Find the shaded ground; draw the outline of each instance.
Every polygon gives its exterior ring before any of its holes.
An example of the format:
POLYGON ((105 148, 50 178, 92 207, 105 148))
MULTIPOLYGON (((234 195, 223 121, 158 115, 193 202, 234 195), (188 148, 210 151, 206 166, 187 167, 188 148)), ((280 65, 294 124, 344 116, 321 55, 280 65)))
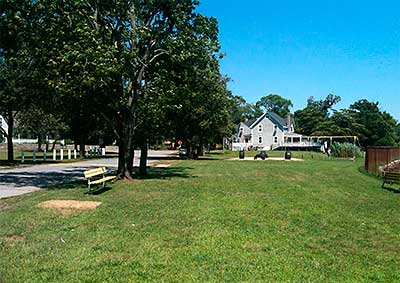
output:
MULTIPOLYGON (((102 166, 107 167, 110 172, 115 171, 117 166, 117 158, 108 158, 106 159, 89 160, 80 162, 44 165, 40 165, 36 166, 2 170, 0 172, 0 198, 19 195, 50 187, 54 188, 62 185, 66 183, 79 180, 83 180, 83 171, 88 170, 94 167, 98 167, 102 166)), ((172 151, 149 151, 149 157, 148 164, 157 163, 161 158, 165 158, 174 152, 172 151)), ((138 166, 140 154, 140 150, 136 154, 134 165, 138 166)))

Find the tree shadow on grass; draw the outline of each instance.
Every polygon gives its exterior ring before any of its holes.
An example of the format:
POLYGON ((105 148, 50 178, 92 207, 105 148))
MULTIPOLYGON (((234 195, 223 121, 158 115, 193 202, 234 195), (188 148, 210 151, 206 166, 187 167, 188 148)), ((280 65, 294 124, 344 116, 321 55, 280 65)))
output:
MULTIPOLYGON (((168 161, 168 160, 173 161, 178 161, 189 160, 188 158, 184 158, 176 156, 166 156, 164 157, 150 157, 146 158, 149 160, 153 160, 168 161)), ((190 159, 191 161, 202 160, 218 160, 220 159, 216 158, 205 156, 200 156, 196 159, 190 159)))
POLYGON ((395 188, 384 186, 385 187, 380 187, 383 189, 391 192, 396 194, 400 194, 400 187, 396 188, 395 188))
POLYGON ((373 178, 381 180, 381 178, 379 174, 376 174, 370 173, 366 170, 364 166, 359 166, 358 168, 358 172, 366 176, 373 177, 373 178))
MULTIPOLYGON (((77 166, 65 169, 61 169, 57 167, 45 168, 52 171, 36 171, 32 168, 28 171, 24 168, 9 170, 4 170, 0 171, 0 195, 2 190, 6 192, 10 191, 34 190, 38 189, 55 190, 84 189, 87 187, 87 183, 83 176, 83 171, 93 169, 93 167, 87 166, 77 166)), ((181 167, 168 167, 164 168, 150 167, 147 176, 143 177, 136 175, 134 179, 161 179, 184 178, 195 178, 189 172, 192 168, 179 166, 181 167)), ((106 186, 103 190, 102 188, 91 191, 91 194, 97 195, 106 192, 112 188, 106 186)), ((111 170, 109 172, 110 175, 114 175, 117 173, 111 170)))
POLYGON ((148 167, 148 171, 146 176, 143 176, 137 175, 138 180, 139 179, 162 179, 183 178, 197 178, 189 173, 189 171, 194 168, 190 167, 164 167, 166 168, 159 167, 148 167))
POLYGON ((173 161, 176 160, 184 160, 178 156, 158 156, 160 157, 154 156, 150 156, 146 158, 148 159, 146 160, 164 160, 162 161, 169 160, 173 161))
POLYGON ((5 166, 9 167, 7 166, 13 167, 17 166, 21 163, 18 161, 10 162, 6 160, 0 160, 0 166, 5 166))
POLYGON ((41 171, 39 172, 31 171, 27 171, 23 168, 16 170, 9 171, 5 170, 0 172, 0 191, 2 187, 8 188, 12 188, 18 190, 18 188, 31 187, 45 189, 64 189, 75 188, 84 184, 83 175, 83 171, 87 170, 92 169, 92 167, 82 166, 77 167, 72 167, 68 169, 64 169, 61 171, 57 171, 57 170, 45 172, 41 171))
POLYGON ((90 195, 99 195, 104 193, 112 189, 111 187, 107 186, 103 187, 101 186, 98 188, 92 189, 89 191, 87 191, 83 194, 90 195))

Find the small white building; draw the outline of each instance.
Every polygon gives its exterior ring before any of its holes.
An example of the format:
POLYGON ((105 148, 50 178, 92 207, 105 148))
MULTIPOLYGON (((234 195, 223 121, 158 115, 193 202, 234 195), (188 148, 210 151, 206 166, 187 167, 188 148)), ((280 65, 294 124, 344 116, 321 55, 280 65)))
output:
POLYGON ((4 117, 0 115, 0 129, 1 127, 0 135, 2 135, 2 131, 6 132, 6 134, 8 130, 8 126, 4 118, 2 118, 4 117))
MULTIPOLYGON (((6 121, 3 116, 0 115, 0 129, 1 127, 0 135, 3 135, 4 137, 4 142, 7 143, 7 137, 6 137, 2 134, 3 130, 6 134, 8 131, 8 125, 6 122, 6 121)), ((21 138, 18 134, 18 136, 16 139, 15 137, 12 139, 14 144, 31 143, 37 143, 38 141, 38 139, 33 139, 21 138)))

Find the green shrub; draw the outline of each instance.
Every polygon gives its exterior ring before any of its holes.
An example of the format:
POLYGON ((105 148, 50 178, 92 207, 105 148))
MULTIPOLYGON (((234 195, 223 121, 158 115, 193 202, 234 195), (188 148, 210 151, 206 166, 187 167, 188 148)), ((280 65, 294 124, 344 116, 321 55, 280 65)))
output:
POLYGON ((336 157, 349 158, 353 157, 355 152, 355 157, 361 157, 362 155, 360 148, 351 143, 333 143, 332 147, 331 148, 331 152, 332 156, 336 157))

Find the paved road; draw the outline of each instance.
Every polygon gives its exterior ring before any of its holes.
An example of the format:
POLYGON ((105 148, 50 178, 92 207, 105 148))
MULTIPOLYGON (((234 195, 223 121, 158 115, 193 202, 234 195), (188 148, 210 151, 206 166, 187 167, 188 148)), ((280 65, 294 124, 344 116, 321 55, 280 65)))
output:
MULTIPOLYGON (((56 164, 40 165, 14 169, 0 170, 0 198, 14 196, 32 192, 38 190, 50 187, 56 187, 61 185, 66 182, 84 178, 83 177, 83 171, 100 166, 105 166, 111 171, 116 170, 118 161, 117 158, 110 158, 106 159, 100 159, 71 163, 56 164)), ((174 151, 149 151, 148 165, 149 164, 156 162, 163 158, 175 153, 174 151)), ((138 166, 139 163, 140 151, 135 152, 134 166, 138 166)))

